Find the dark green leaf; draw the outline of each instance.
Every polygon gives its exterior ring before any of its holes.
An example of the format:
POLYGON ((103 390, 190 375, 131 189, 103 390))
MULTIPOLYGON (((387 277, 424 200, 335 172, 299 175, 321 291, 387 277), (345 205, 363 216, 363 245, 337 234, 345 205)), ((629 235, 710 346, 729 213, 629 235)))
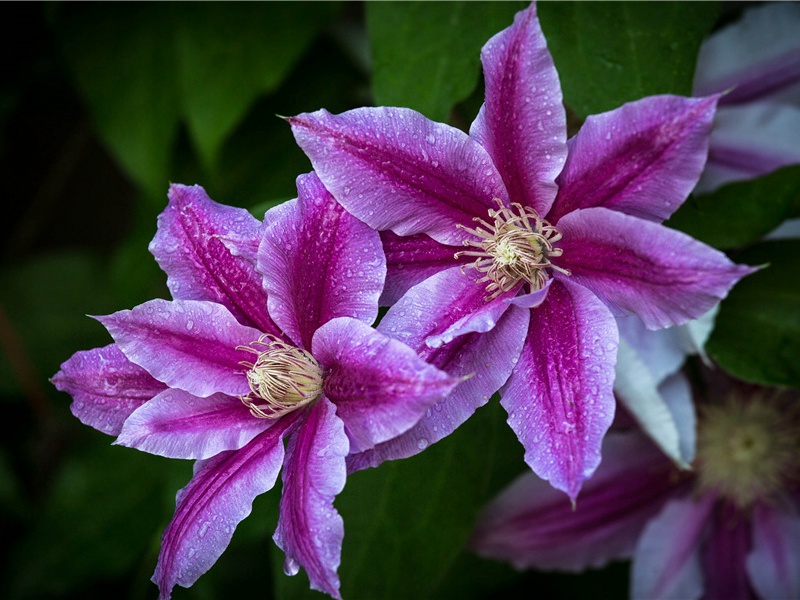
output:
POLYGON ((737 261, 755 265, 766 264, 770 265, 737 284, 723 303, 707 348, 712 357, 733 375, 745 380, 759 383, 800 387, 800 275, 800 240, 783 240, 762 243, 737 256, 737 261))
POLYGON ((477 84, 480 70, 480 48, 491 36, 512 23, 515 12, 525 7, 524 3, 457 2, 372 2, 367 5, 367 24, 373 59, 373 93, 377 104, 409 107, 420 111, 433 120, 446 121, 454 104, 468 97, 477 84))
POLYGON ((745 245, 758 240, 792 215, 792 211, 800 198, 800 167, 789 167, 755 180, 733 183, 707 195, 690 197, 670 219, 666 225, 687 233, 700 240, 720 249, 727 249, 745 245))
POLYGON ((542 2, 538 7, 543 30, 560 76, 566 104, 581 117, 613 109, 623 103, 654 94, 668 93, 690 95, 698 48, 719 14, 717 2, 542 2))

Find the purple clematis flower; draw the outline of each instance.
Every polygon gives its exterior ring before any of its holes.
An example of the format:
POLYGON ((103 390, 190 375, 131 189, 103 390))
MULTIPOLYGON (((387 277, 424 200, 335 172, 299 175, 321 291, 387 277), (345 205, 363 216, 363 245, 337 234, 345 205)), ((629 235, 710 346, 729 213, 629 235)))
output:
POLYGON ((213 203, 200 187, 173 186, 150 249, 166 273, 173 301, 155 300, 99 319, 115 339, 113 345, 73 355, 53 378, 54 385, 73 396, 72 412, 84 423, 117 437, 116 443, 167 457, 197 460, 192 481, 178 493, 175 515, 163 534, 161 552, 153 579, 165 600, 175 585, 188 587, 212 565, 228 545, 237 524, 249 514, 254 497, 272 488, 283 465, 280 517, 274 539, 286 554, 285 572, 295 574, 301 566, 307 571, 312 587, 338 598, 343 523, 332 502, 346 482, 345 456, 351 451, 362 451, 406 431, 459 381, 423 361, 409 347, 372 329, 385 276, 385 259, 378 234, 343 210, 312 173, 298 177, 299 198, 269 210, 263 225, 246 211, 213 203))
POLYGON ((326 187, 345 208, 382 234, 389 269, 382 303, 394 303, 379 328, 399 337, 436 365, 455 375, 475 374, 473 389, 462 386, 408 433, 350 459, 351 469, 409 455, 450 433, 499 387, 511 426, 525 448, 525 459, 534 471, 573 498, 600 462, 600 443, 614 416, 613 382, 618 336, 614 315, 638 314, 649 328, 662 328, 701 316, 751 269, 734 265, 723 254, 661 224, 681 204, 697 182, 704 165, 717 96, 696 99, 671 96, 649 97, 588 119, 578 135, 568 141, 559 80, 538 21, 534 4, 485 44, 481 55, 486 83, 486 100, 468 134, 404 108, 360 108, 336 116, 322 110, 289 118, 295 137, 326 187), (481 342, 503 355, 473 348, 476 335, 490 336, 481 342))
POLYGON ((483 510, 469 545, 482 556, 511 562, 515 567, 576 571, 602 566, 612 560, 632 557, 631 598, 644 599, 781 599, 800 598, 800 451, 798 398, 749 387, 715 394, 717 399, 701 404, 694 472, 680 471, 638 431, 608 434, 604 448, 604 462, 585 486, 576 511, 530 472, 516 480, 483 510))

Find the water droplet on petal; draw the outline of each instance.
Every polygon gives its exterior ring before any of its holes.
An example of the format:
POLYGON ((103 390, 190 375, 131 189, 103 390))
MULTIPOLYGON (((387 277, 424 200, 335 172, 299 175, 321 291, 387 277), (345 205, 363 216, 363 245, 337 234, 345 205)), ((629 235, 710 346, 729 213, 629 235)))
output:
POLYGON ((186 327, 187 331, 191 331, 193 328, 194 324, 192 320, 191 319, 186 322, 186 327))
POLYGON ((420 438, 417 443, 419 450, 423 450, 427 447, 429 443, 427 439, 423 438, 420 438))
POLYGON ((284 574, 288 576, 294 576, 299 573, 300 567, 296 560, 292 559, 294 558, 287 557, 284 562, 283 569, 284 574))

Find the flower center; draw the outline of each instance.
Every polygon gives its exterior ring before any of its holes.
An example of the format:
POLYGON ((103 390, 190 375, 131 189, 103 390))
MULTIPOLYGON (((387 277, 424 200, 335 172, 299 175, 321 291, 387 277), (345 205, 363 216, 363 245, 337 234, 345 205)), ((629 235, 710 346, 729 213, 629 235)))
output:
POLYGON ((552 246, 563 236, 558 230, 540 217, 533 209, 513 202, 512 208, 505 207, 500 199, 494 198, 499 208, 489 210, 488 215, 495 222, 491 224, 480 218, 473 218, 480 225, 472 229, 460 225, 456 226, 473 235, 476 239, 466 239, 463 244, 474 249, 457 252, 454 257, 475 256, 475 261, 461 269, 474 268, 485 275, 477 281, 486 283, 487 301, 513 289, 521 281, 529 283, 531 293, 544 288, 549 276, 546 270, 550 268, 569 275, 569 271, 553 264, 550 259, 562 255, 562 250, 552 246))
POLYGON ((699 486, 702 491, 716 491, 743 508, 749 506, 756 500, 779 492, 800 474, 800 410, 793 408, 784 409, 779 397, 770 398, 758 395, 748 400, 733 398, 722 404, 704 407, 698 429, 698 468, 699 486))
POLYGON ((262 418, 275 419, 312 402, 321 395, 323 387, 323 372, 318 362, 306 351, 283 342, 274 336, 264 333, 259 339, 248 346, 238 346, 237 348, 257 355, 255 363, 244 361, 239 363, 248 368, 246 375, 251 392, 240 398, 255 417, 262 418))

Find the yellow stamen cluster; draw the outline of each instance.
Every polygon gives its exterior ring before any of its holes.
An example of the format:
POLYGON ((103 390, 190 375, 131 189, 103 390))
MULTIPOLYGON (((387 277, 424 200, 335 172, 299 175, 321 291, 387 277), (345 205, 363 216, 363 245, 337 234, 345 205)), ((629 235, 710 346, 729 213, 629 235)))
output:
POLYGON ((276 419, 296 409, 311 403, 321 395, 323 387, 323 372, 318 362, 305 350, 292 346, 269 334, 265 334, 248 346, 240 346, 236 349, 248 351, 258 356, 254 363, 244 361, 240 363, 248 369, 246 374, 251 393, 240 398, 255 417, 261 418, 276 419))
POLYGON ((733 397, 723 403, 702 407, 698 429, 697 458, 698 485, 701 492, 715 491, 744 509, 757 500, 769 497, 779 492, 800 475, 800 411, 797 406, 787 405, 778 397, 766 397, 758 395, 748 399, 733 397))
POLYGON ((552 264, 550 259, 562 255, 562 250, 554 247, 553 243, 561 239, 561 233, 541 217, 532 209, 513 202, 512 208, 506 207, 500 199, 494 198, 499 208, 489 210, 488 215, 493 220, 491 224, 477 217, 472 219, 480 224, 472 230, 460 224, 456 226, 473 235, 475 239, 467 239, 462 244, 476 249, 457 252, 455 258, 466 256, 476 257, 474 263, 462 267, 462 271, 467 268, 474 268, 485 275, 477 282, 487 282, 487 301, 513 289, 521 281, 528 282, 531 293, 543 289, 549 277, 545 269, 552 268, 569 276, 569 271, 552 264))

